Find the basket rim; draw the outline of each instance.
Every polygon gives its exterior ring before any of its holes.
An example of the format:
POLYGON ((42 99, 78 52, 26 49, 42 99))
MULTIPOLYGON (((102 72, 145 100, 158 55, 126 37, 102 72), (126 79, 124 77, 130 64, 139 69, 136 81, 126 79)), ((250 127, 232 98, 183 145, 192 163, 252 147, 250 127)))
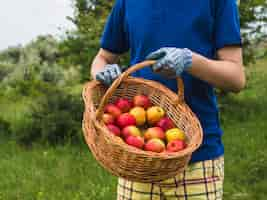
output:
MULTIPOLYGON (((195 145, 192 144, 182 151, 171 153, 166 152, 162 153, 158 153, 147 151, 142 150, 128 145, 116 136, 109 134, 108 135, 109 131, 103 123, 98 121, 93 117, 91 117, 97 113, 88 112, 89 105, 86 104, 87 100, 91 99, 92 89, 98 86, 103 85, 98 81, 93 80, 93 81, 86 83, 83 89, 82 95, 85 103, 85 112, 90 116, 92 121, 94 121, 89 123, 94 123, 96 128, 103 131, 103 135, 105 140, 115 146, 118 146, 128 153, 135 153, 141 156, 155 158, 159 158, 163 160, 173 159, 190 155, 199 148, 202 143, 203 137, 203 130, 199 121, 197 117, 190 108, 184 101, 180 101, 178 106, 184 107, 189 111, 193 118, 199 130, 196 137, 200 137, 198 141, 195 145)), ((151 80, 144 79, 144 78, 129 77, 121 82, 123 83, 130 84, 138 83, 139 84, 145 84, 160 90, 167 96, 172 99, 177 100, 178 95, 165 86, 158 82, 151 80)), ((89 122, 84 121, 85 124, 89 122)), ((84 134, 85 138, 87 136, 84 134)))

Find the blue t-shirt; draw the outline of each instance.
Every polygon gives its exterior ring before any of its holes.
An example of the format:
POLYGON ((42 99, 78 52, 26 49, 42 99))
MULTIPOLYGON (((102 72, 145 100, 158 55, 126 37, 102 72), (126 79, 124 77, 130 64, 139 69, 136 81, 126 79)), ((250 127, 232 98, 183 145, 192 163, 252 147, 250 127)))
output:
MULTIPOLYGON (((131 58, 131 65, 143 61, 148 54, 162 47, 168 47, 187 48, 208 58, 215 59, 217 50, 227 45, 241 45, 240 28, 237 5, 235 0, 141 0, 117 0, 108 19, 101 41, 101 47, 111 52, 118 54, 124 53, 130 50, 131 58)), ((201 161, 215 158, 224 154, 224 148, 221 140, 222 134, 219 121, 217 102, 213 86, 206 82, 194 77, 187 73, 183 73, 182 77, 185 84, 185 99, 187 103, 200 120, 204 133, 204 140, 202 146, 193 154, 191 162, 201 161)), ((172 90, 176 92, 177 90, 176 80, 167 79, 155 73, 148 67, 133 74, 134 76, 157 81, 163 84, 172 90)))

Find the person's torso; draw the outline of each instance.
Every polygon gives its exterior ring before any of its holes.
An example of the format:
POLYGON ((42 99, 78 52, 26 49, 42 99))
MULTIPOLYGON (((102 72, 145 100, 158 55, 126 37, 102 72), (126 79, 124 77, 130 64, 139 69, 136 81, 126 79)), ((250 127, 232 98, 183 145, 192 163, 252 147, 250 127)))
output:
MULTIPOLYGON (((143 61, 148 54, 162 47, 167 47, 188 48, 195 52, 207 57, 213 59, 215 54, 214 45, 214 22, 212 0, 183 0, 179 1, 175 0, 147 0, 143 1, 129 0, 125 0, 125 29, 127 33, 131 54, 131 65, 143 61)), ((194 77, 187 73, 183 73, 183 78, 185 85, 185 98, 187 103, 200 120, 205 133, 204 144, 217 146, 214 141, 222 142, 220 140, 222 132, 219 124, 217 102, 213 87, 209 84, 194 77)), ((133 74, 135 76, 153 80, 160 82, 172 90, 176 92, 177 90, 176 80, 167 79, 152 72, 151 68, 146 68, 133 74)))

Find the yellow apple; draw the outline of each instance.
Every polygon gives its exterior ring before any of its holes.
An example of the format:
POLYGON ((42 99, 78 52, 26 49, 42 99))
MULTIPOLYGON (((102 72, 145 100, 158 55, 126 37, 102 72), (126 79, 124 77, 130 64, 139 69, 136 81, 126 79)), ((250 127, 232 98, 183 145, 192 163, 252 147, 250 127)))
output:
POLYGON ((165 114, 165 112, 161 107, 157 106, 152 106, 154 107, 150 107, 147 111, 147 120, 150 125, 153 125, 160 121, 164 116, 165 114))
POLYGON ((144 125, 146 121, 146 112, 144 108, 140 107, 135 107, 129 111, 131 112, 130 113, 136 120, 137 125, 140 126, 144 125))
POLYGON ((178 128, 174 128, 169 130, 166 132, 166 138, 168 142, 170 142, 176 140, 185 140, 186 137, 185 136, 184 132, 178 128))

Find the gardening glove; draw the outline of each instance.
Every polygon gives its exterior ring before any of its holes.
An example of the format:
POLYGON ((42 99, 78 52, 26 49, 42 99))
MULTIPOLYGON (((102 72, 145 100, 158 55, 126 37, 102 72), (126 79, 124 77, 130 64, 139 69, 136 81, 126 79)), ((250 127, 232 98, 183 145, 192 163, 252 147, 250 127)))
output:
POLYGON ((146 57, 147 60, 157 60, 156 64, 153 65, 152 68, 154 72, 162 75, 166 77, 167 78, 176 78, 176 77, 181 75, 183 71, 185 71, 192 67, 192 51, 188 49, 184 49, 168 47, 165 47, 153 52, 146 57))
POLYGON ((113 82, 115 80, 119 77, 126 68, 127 67, 124 67, 120 68, 120 66, 116 64, 107 64, 104 69, 104 70, 96 74, 96 80, 100 81, 102 83, 107 86, 110 86, 113 82))

